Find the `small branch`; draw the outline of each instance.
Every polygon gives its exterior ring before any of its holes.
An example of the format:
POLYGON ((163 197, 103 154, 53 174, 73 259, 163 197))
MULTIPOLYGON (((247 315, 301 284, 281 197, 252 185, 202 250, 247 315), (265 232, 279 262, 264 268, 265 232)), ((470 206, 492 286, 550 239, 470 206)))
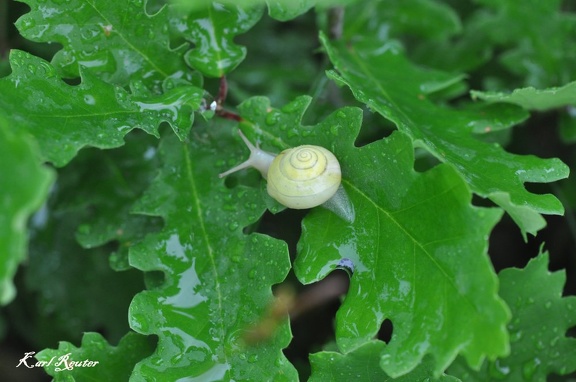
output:
POLYGON ((9 50, 8 35, 8 1, 0 0, 0 60, 6 57, 9 50))
POLYGON ((225 76, 220 77, 220 82, 218 94, 215 100, 216 104, 215 110, 215 114, 223 118, 238 121, 243 121, 243 118, 237 114, 229 111, 224 110, 223 105, 227 97, 228 89, 227 81, 225 76))
POLYGON ((311 286, 308 290, 297 296, 293 306, 290 310, 290 317, 293 321, 307 312, 312 310, 317 307, 321 306, 347 293, 349 285, 349 277, 341 272, 337 272, 330 275, 321 281, 311 286))
POLYGON ((344 7, 333 7, 328 10, 329 37, 332 40, 337 40, 341 38, 343 33, 344 15, 344 7))

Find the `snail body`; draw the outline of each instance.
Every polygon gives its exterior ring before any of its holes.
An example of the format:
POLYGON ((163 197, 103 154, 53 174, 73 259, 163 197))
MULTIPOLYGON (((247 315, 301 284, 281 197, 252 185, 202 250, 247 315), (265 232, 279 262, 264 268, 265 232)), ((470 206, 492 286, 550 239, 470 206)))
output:
POLYGON ((251 167, 256 168, 267 181, 267 191, 270 196, 286 207, 294 209, 307 209, 322 205, 349 221, 353 220, 353 209, 341 184, 341 169, 337 158, 328 150, 319 146, 305 145, 285 150, 277 155, 262 150, 253 144, 239 131, 241 137, 250 151, 250 156, 248 160, 219 175, 223 177, 240 170, 251 167))

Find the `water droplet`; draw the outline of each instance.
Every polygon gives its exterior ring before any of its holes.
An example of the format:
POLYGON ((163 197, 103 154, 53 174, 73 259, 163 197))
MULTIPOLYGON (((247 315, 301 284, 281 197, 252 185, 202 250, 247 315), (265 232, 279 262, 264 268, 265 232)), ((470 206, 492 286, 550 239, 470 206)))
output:
POLYGON ((248 278, 251 279, 255 279, 256 277, 257 272, 256 269, 253 269, 248 272, 248 278))
POLYGON ((530 381, 532 381, 537 369, 540 363, 539 359, 535 358, 535 359, 529 361, 525 363, 522 367, 522 374, 525 380, 530 381))
POLYGON ((238 229, 239 225, 238 222, 230 222, 228 225, 229 230, 234 231, 237 229, 238 229))
POLYGON ((335 124, 337 125, 333 125, 330 127, 330 131, 333 135, 337 136, 339 135, 339 131, 340 125, 339 125, 335 124))
POLYGON ((336 268, 342 269, 346 271, 349 275, 350 277, 353 275, 354 271, 354 264, 352 260, 348 258, 342 258, 337 265, 336 268))
POLYGON ((268 113, 266 117, 266 123, 271 126, 276 124, 279 120, 279 114, 275 111, 271 111, 273 112, 268 113))
POLYGON ((489 369, 489 373, 493 378, 498 379, 505 379, 510 372, 510 367, 508 366, 502 365, 500 364, 500 360, 497 359, 494 363, 490 363, 489 369))
POLYGON ((96 101, 94 97, 95 96, 89 95, 85 95, 84 98, 84 102, 89 105, 95 105, 96 101))
POLYGON ((18 24, 19 27, 21 31, 25 31, 35 26, 36 24, 35 20, 33 18, 29 17, 23 16, 18 24))
POLYGON ((552 303, 553 302, 547 301, 544 306, 545 306, 546 309, 550 309, 552 305, 552 303))
POLYGON ((237 255, 233 256, 231 257, 233 258, 231 258, 234 263, 240 263, 241 261, 241 257, 237 255))
POLYGON ((512 331, 510 337, 511 342, 515 342, 519 341, 522 337, 522 331, 512 331))
POLYGON ((253 354, 248 357, 248 362, 250 363, 254 363, 258 361, 258 356, 254 354, 253 354))

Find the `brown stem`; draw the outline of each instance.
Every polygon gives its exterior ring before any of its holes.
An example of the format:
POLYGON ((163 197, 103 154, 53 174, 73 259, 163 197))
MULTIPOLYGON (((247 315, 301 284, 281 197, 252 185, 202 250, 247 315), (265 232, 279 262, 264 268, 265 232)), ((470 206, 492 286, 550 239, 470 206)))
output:
POLYGON ((328 10, 329 38, 332 40, 337 40, 341 38, 343 32, 344 16, 344 7, 333 7, 328 10))

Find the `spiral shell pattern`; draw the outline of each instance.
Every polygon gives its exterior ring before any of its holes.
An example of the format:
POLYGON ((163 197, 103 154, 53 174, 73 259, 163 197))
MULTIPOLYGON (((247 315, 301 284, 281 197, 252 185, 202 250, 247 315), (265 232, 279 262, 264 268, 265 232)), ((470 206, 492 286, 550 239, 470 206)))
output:
POLYGON ((337 158, 328 150, 318 146, 305 145, 283 151, 273 160, 268 173, 268 181, 267 190, 272 197, 287 207, 295 209, 303 209, 315 207, 325 202, 335 194, 341 182, 341 170, 337 158))

